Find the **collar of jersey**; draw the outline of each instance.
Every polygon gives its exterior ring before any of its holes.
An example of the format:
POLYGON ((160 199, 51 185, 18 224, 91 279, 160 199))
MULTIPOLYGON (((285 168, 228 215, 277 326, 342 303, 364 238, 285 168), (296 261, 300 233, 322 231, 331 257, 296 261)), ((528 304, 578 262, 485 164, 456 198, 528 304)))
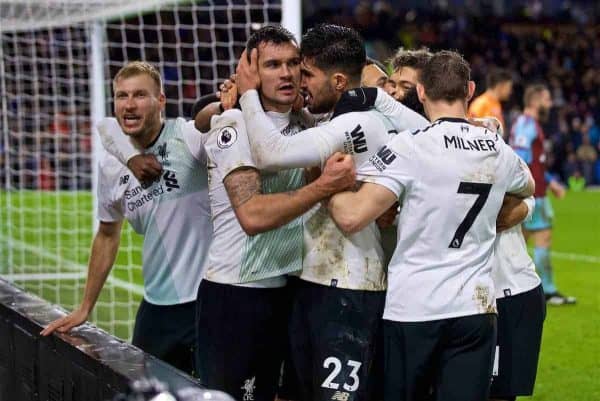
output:
POLYGON ((163 122, 160 129, 159 133, 156 137, 146 148, 147 149, 149 149, 155 145, 162 134, 164 130, 165 126, 165 122, 163 122))
POLYGON ((458 123, 465 123, 469 124, 471 123, 467 120, 463 118, 447 117, 442 117, 438 119, 434 122, 443 121, 458 123))

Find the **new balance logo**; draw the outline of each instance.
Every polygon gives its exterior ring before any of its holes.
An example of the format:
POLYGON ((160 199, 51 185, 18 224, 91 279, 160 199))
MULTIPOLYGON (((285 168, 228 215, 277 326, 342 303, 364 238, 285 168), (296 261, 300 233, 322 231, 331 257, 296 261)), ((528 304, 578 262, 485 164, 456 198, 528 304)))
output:
POLYGON ((176 178, 175 172, 167 170, 166 169, 164 175, 163 173, 163 178, 165 182, 165 184, 167 188, 167 192, 171 192, 174 189, 179 189, 180 187, 176 178))
POLYGON ((119 179, 119 185, 123 185, 128 183, 129 179, 129 174, 122 176, 119 179))
POLYGON ((332 397, 331 400, 340 401, 348 401, 350 394, 347 392, 340 391, 336 391, 332 397))
POLYGON ((254 401, 255 379, 255 377, 253 377, 250 379, 245 380, 244 385, 240 388, 245 391, 244 392, 243 397, 243 401, 254 401))

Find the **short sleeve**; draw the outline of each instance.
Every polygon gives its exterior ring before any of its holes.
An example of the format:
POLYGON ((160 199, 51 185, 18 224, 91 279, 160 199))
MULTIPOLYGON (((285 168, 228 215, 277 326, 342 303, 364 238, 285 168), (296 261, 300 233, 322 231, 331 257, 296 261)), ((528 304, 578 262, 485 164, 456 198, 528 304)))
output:
POLYGON ((395 136, 385 145, 378 150, 376 154, 372 155, 369 160, 357 168, 357 180, 365 182, 373 183, 384 186, 395 194, 399 199, 412 181, 411 172, 413 163, 411 163, 412 153, 412 136, 404 133, 395 136))
POLYGON ((193 120, 189 121, 182 121, 181 124, 182 135, 187 146, 194 158, 204 164, 206 163, 206 152, 204 146, 206 140, 206 136, 196 129, 193 120))
POLYGON ((209 159, 208 164, 209 169, 217 169, 223 179, 230 173, 235 170, 244 167, 257 168, 253 158, 248 139, 245 122, 241 111, 236 109, 226 110, 222 115, 212 117, 211 129, 207 136, 205 147, 209 159))
POLYGON ((113 199, 114 187, 115 183, 111 179, 107 173, 107 169, 101 163, 98 169, 99 173, 97 192, 97 200, 98 204, 97 211, 97 217, 99 221, 108 222, 114 222, 123 220, 125 216, 119 202, 113 199))

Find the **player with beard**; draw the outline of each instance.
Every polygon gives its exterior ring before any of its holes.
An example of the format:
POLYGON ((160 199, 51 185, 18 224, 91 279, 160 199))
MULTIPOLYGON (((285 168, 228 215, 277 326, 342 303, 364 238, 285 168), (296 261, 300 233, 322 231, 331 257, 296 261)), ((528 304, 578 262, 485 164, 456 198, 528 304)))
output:
MULTIPOLYGON (((275 394, 286 336, 280 332, 286 327, 288 312, 286 274, 300 269, 302 265, 302 220, 297 218, 316 203, 353 183, 351 159, 342 155, 334 157, 317 180, 303 187, 303 172, 297 169, 271 173, 258 172, 250 153, 243 119, 240 110, 229 110, 213 119, 211 132, 205 135, 195 134, 202 139, 208 160, 208 185, 213 227, 213 239, 209 251, 206 271, 198 292, 197 306, 198 350, 198 372, 203 385, 230 393, 237 399, 272 400, 275 394)), ((261 100, 269 112, 269 116, 281 131, 281 135, 294 135, 303 128, 300 118, 289 113, 292 103, 297 98, 300 76, 298 48, 292 35, 280 26, 268 26, 254 33, 249 39, 247 48, 258 49, 260 54, 261 100)), ((111 138, 103 140, 115 154, 114 145, 124 139, 111 133, 111 138)), ((121 157, 137 150, 128 149, 125 140, 121 157)))
POLYGON ((334 195, 329 207, 336 222, 348 233, 361 230, 400 198, 403 204, 398 225, 398 244, 389 268, 389 283, 384 314, 385 356, 385 399, 417 400, 429 399, 431 388, 437 400, 484 400, 488 394, 495 340, 495 317, 491 259, 496 231, 496 220, 505 192, 513 192, 519 196, 529 196, 533 191, 533 182, 527 168, 498 135, 482 127, 472 125, 466 120, 467 102, 473 93, 474 85, 469 79, 470 68, 461 56, 453 52, 442 51, 433 55, 422 71, 417 90, 427 114, 435 122, 425 129, 397 135, 358 170, 358 176, 366 182, 358 191, 334 195), (475 201, 466 201, 467 197, 476 197, 475 201))
POLYGON ((525 239, 532 237, 534 242, 534 262, 541 279, 547 303, 551 305, 563 305, 574 304, 577 300, 573 297, 564 295, 559 292, 554 281, 550 258, 553 213, 550 202, 546 195, 547 188, 551 191, 560 199, 565 196, 565 189, 561 184, 547 174, 546 165, 546 156, 544 148, 545 137, 541 125, 547 121, 552 105, 551 95, 546 85, 536 84, 526 88, 524 94, 524 113, 518 117, 513 126, 510 137, 510 143, 521 158, 529 165, 536 183, 535 200, 535 209, 531 220, 524 224, 525 239))
MULTIPOLYGON (((491 398, 495 400, 511 400, 520 395, 530 395, 533 391, 537 369, 545 311, 540 280, 536 273, 534 264, 528 254, 521 226, 522 221, 533 213, 535 201, 533 197, 523 200, 506 194, 497 222, 498 233, 495 244, 494 261, 492 273, 496 294, 498 313, 498 333, 496 353, 497 365, 493 372, 494 377, 491 389, 491 398), (528 310, 528 319, 521 319, 519 313, 514 311, 528 310)), ((416 96, 416 85, 424 64, 417 63, 417 55, 429 61, 432 54, 419 51, 415 54, 401 49, 393 60, 398 75, 402 75, 405 89, 402 104, 412 103, 407 97, 416 96), (410 73, 402 70, 410 68, 410 73)), ((503 136, 502 125, 493 113, 482 112, 476 122, 503 136)), ((505 94, 508 90, 506 84, 499 89, 500 95, 505 94)), ((492 83, 506 78, 495 78, 496 74, 491 77, 492 83)), ((392 236, 388 236, 386 245, 389 249, 389 243, 392 236)), ((417 97, 420 108, 415 111, 424 109, 417 97)))
MULTIPOLYGON (((345 236, 332 221, 325 206, 317 206, 304 217, 304 261, 293 308, 290 329, 292 357, 300 382, 303 400, 369 400, 376 389, 373 383, 373 357, 378 336, 386 284, 386 275, 378 228, 374 224, 351 236, 345 236)), ((285 168, 322 166, 326 158, 337 151, 345 151, 358 163, 365 161, 400 128, 399 124, 414 128, 425 126, 426 120, 401 105, 379 88, 368 91, 359 89, 362 69, 365 63, 365 48, 360 36, 353 29, 332 25, 320 25, 308 31, 302 38, 302 83, 310 113, 333 116, 330 121, 295 136, 281 136, 265 114, 256 89, 263 85, 257 73, 256 53, 251 53, 250 62, 243 54, 237 71, 237 82, 241 106, 248 129, 250 142, 259 168, 277 171, 285 168), (357 112, 352 100, 361 99, 380 110, 386 111, 385 115, 368 107, 357 112)))
POLYGON ((98 174, 98 208, 99 228, 92 245, 85 291, 81 306, 69 315, 52 323, 41 332, 43 336, 55 331, 64 332, 84 322, 93 308, 118 252, 122 223, 125 218, 137 233, 144 235, 142 254, 142 271, 144 279, 144 296, 136 316, 132 344, 190 374, 194 373, 193 363, 196 344, 195 326, 196 294, 206 263, 212 231, 207 188, 206 157, 202 138, 192 124, 182 119, 163 119, 162 114, 166 101, 159 72, 150 64, 138 61, 126 64, 116 75, 113 81, 115 118, 105 118, 97 127, 101 136, 107 140, 122 161, 109 154, 101 159, 98 174), (139 152, 140 148, 145 154, 137 158, 151 167, 151 175, 159 174, 158 179, 142 181, 131 175, 124 165, 129 155, 139 152))

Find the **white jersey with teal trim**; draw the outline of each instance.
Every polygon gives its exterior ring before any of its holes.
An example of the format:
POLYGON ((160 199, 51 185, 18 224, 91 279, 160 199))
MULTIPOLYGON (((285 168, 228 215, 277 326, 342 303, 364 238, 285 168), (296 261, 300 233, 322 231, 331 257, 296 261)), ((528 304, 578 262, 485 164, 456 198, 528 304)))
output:
MULTIPOLYGON (((195 130, 193 123, 180 119, 166 120, 160 134, 153 145, 144 151, 155 155, 164 168, 160 178, 151 183, 142 185, 113 155, 106 154, 100 162, 98 192, 98 220, 109 222, 127 219, 136 232, 143 235, 142 266, 144 281, 144 298, 152 304, 169 305, 194 301, 205 268, 212 231, 208 198, 206 163, 202 134, 195 130)), ((124 135, 115 119, 108 118, 99 123, 99 128, 114 135, 124 135)))
MULTIPOLYGON (((233 109, 211 119, 211 132, 207 134, 206 149, 208 156, 209 188, 211 209, 213 217, 214 237, 209 253, 209 261, 205 276, 207 280, 220 283, 256 287, 279 287, 285 285, 285 274, 299 271, 302 267, 302 218, 298 217, 289 223, 276 229, 253 236, 247 235, 239 224, 223 182, 230 173, 240 168, 256 168, 251 152, 245 125, 241 111, 233 109)), ((262 193, 284 192, 300 188, 304 183, 303 169, 293 169, 273 173, 261 172, 262 193)), ((280 134, 285 136, 294 135, 304 128, 303 123, 296 114, 268 112, 269 120, 278 127, 280 134)))
MULTIPOLYGON (((530 290, 540 285, 541 281, 536 272, 534 263, 527 251, 526 243, 522 231, 522 226, 519 224, 498 234, 495 242, 494 263, 492 271, 492 275, 496 291, 496 298, 500 298, 516 295, 530 290)), ((530 219, 535 206, 535 200, 533 196, 524 200, 528 208, 528 215, 525 220, 530 219)))
POLYGON ((472 125, 464 119, 442 118, 420 132, 397 135, 356 172, 358 179, 384 186, 398 197, 403 204, 399 216, 397 245, 388 269, 388 288, 383 319, 395 321, 426 321, 495 312, 495 293, 492 279, 493 249, 496 233, 496 219, 506 193, 520 193, 527 187, 530 177, 529 170, 509 146, 495 134, 483 128, 472 125))

